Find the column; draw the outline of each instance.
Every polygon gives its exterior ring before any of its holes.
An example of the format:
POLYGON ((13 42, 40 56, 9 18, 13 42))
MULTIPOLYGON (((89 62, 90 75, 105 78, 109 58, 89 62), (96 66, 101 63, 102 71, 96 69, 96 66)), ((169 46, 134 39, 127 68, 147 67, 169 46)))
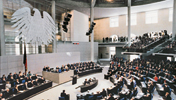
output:
POLYGON ((172 29, 172 38, 173 36, 175 41, 176 29, 176 1, 174 0, 173 1, 173 16, 172 29))
POLYGON ((128 0, 128 46, 132 45, 131 44, 131 0, 128 0))
MULTIPOLYGON (((94 61, 94 29, 92 30, 91 39, 91 61, 94 61)), ((91 0, 91 5, 90 14, 90 18, 91 22, 90 20, 90 26, 91 24, 94 20, 94 7, 96 0, 91 0)))
POLYGON ((2 56, 6 54, 5 51, 5 40, 4 37, 5 39, 5 34, 4 21, 3 7, 3 0, 0 0, 0 56, 2 56))
MULTIPOLYGON (((55 0, 52 0, 51 5, 52 3, 51 13, 52 17, 55 23, 55 0)), ((53 41, 53 47, 52 45, 53 49, 53 53, 56 53, 57 51, 56 37, 56 34, 54 34, 55 37, 53 41)), ((55 29, 56 29, 56 28, 55 27, 55 29)))

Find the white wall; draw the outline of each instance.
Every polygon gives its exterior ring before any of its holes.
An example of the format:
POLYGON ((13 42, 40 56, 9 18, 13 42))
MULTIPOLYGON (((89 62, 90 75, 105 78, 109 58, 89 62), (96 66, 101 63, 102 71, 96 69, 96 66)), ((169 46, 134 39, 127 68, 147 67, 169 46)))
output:
MULTIPOLYGON (((57 66, 61 67, 62 64, 65 64, 63 65, 70 63, 80 62, 80 53, 78 52, 62 52, 58 53, 53 53, 41 54, 27 55, 27 61, 28 67, 28 71, 30 71, 34 74, 37 73, 41 73, 44 66, 48 65, 49 66, 55 68, 57 66)), ((2 74, 8 75, 11 71, 12 73, 16 72, 18 73, 20 71, 24 72, 23 59, 23 55, 17 56, 12 55, 10 56, 0 56, 0 76, 4 75, 2 74)))
POLYGON ((87 36, 86 35, 87 30, 88 32, 89 26, 89 17, 86 15, 75 10, 72 10, 71 12, 72 16, 71 21, 71 41, 78 41, 87 42, 89 41, 89 37, 87 36))
MULTIPOLYGON (((147 32, 158 32, 162 30, 167 30, 168 34, 172 32, 172 22, 169 21, 169 8, 165 8, 167 9, 159 9, 158 12, 158 23, 152 24, 146 24, 145 21, 145 12, 143 12, 137 13, 137 25, 132 25, 131 28, 131 33, 132 33, 138 36, 141 35, 142 35, 147 32)), ((96 26, 95 24, 94 31, 94 40, 97 41, 102 41, 103 39, 103 37, 109 37, 113 35, 123 36, 127 36, 128 30, 127 31, 126 20, 126 15, 119 15, 119 26, 117 27, 110 27, 110 18, 106 18, 100 19, 95 20, 96 26)))

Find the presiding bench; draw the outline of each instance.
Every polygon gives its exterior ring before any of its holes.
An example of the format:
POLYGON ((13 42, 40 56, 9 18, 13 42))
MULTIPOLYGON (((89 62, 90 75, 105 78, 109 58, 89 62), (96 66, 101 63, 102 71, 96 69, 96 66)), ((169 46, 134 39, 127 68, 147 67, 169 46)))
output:
POLYGON ((68 72, 57 73, 51 72, 42 71, 42 76, 46 79, 54 82, 60 84, 67 82, 72 80, 73 79, 70 77, 74 75, 74 71, 73 70, 69 70, 68 72))

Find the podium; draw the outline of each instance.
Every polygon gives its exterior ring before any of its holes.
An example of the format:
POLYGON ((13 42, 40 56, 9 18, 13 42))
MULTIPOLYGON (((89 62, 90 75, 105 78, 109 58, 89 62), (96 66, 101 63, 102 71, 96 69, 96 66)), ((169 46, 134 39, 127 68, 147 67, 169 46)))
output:
POLYGON ((72 78, 72 85, 76 84, 77 82, 77 75, 71 76, 72 78))

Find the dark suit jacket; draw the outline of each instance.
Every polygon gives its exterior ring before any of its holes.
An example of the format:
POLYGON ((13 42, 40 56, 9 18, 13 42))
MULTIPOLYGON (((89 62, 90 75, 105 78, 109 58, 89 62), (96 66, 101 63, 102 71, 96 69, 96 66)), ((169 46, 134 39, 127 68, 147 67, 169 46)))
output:
POLYGON ((3 91, 3 98, 8 98, 11 94, 9 90, 9 92, 5 91, 4 93, 3 91))
POLYGON ((25 90, 26 89, 26 85, 23 84, 23 85, 18 86, 18 90, 25 90))
POLYGON ((111 97, 107 100, 115 100, 114 97, 111 97))
POLYGON ((63 93, 63 92, 59 95, 62 97, 66 97, 66 93, 63 93))

